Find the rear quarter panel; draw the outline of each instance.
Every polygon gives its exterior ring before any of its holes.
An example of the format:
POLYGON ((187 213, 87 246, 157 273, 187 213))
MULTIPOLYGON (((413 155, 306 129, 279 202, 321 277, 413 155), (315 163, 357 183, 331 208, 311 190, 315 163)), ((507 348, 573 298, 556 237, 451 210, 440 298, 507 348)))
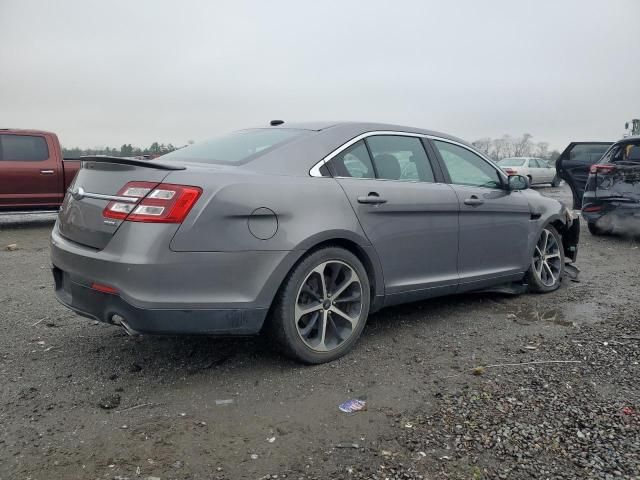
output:
POLYGON ((171 249, 175 251, 227 251, 276 250, 288 251, 309 248, 310 239, 345 238, 365 247, 369 243, 342 189, 333 178, 270 175, 245 173, 217 173, 207 169, 198 170, 191 169, 170 174, 164 182, 201 186, 204 192, 202 196, 171 242, 171 249), (250 223, 266 223, 266 232, 273 228, 273 235, 263 234, 261 238, 256 237, 250 229, 250 223))

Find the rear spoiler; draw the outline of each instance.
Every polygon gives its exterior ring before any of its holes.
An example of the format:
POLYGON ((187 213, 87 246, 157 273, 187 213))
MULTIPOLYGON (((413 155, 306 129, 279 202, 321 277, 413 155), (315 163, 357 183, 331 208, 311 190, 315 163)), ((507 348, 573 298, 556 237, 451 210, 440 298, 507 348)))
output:
POLYGON ((100 155, 98 156, 83 156, 73 159, 69 158, 64 160, 79 160, 83 162, 90 161, 90 162, 107 163, 112 163, 135 166, 165 170, 185 170, 187 167, 167 164, 162 164, 151 161, 141 160, 123 157, 104 156, 100 155))

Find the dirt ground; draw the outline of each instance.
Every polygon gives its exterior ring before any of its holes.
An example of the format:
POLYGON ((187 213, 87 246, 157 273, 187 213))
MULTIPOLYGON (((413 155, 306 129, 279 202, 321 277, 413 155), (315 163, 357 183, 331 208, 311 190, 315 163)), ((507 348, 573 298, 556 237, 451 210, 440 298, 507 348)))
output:
MULTIPOLYGON (((371 316, 361 339, 351 354, 329 365, 303 366, 280 356, 260 338, 232 339, 145 337, 128 337, 122 330, 76 316, 55 301, 49 267, 48 236, 53 221, 48 217, 0 219, 0 479, 87 479, 434 478, 640 478, 640 354, 640 241, 620 236, 593 237, 583 228, 579 254, 580 282, 565 280, 561 288, 552 294, 511 296, 492 294, 453 296, 386 309, 371 316), (337 405, 353 397, 367 400, 368 410, 353 414, 341 413, 337 405), (8 244, 17 244, 17 250, 5 250, 8 244)), ((541 192, 567 201, 568 189, 540 188, 541 192)))

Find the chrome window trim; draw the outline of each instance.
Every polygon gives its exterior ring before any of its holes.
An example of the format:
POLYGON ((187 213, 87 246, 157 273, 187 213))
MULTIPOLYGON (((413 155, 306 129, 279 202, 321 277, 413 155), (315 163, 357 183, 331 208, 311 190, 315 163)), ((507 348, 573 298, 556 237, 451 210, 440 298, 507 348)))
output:
MULTIPOLYGON (((309 171, 309 175, 313 177, 323 177, 320 171, 320 168, 340 153, 359 141, 371 136, 384 135, 391 135, 415 137, 446 142, 452 144, 459 146, 475 154, 481 158, 496 170, 503 180, 506 178, 501 169, 491 160, 479 152, 462 143, 446 138, 433 135, 411 132, 397 131, 382 130, 366 132, 355 137, 334 150, 313 166, 309 171)), ((385 179, 367 178, 361 178, 364 180, 383 180, 385 179)), ((333 177, 336 178, 352 178, 357 179, 357 177, 333 177)))

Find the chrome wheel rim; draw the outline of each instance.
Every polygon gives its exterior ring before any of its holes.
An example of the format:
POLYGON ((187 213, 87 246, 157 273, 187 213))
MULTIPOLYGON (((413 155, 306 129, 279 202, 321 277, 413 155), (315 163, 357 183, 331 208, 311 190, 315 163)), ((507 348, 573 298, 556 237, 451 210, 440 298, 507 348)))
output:
POLYGON ((328 352, 339 348, 353 333, 361 320, 362 310, 362 286, 359 276, 352 267, 343 262, 334 260, 322 263, 313 269, 306 277, 298 291, 295 307, 294 315, 297 332, 307 347, 318 352, 328 352))
POLYGON ((550 287, 556 284, 559 280, 562 265, 561 262, 560 247, 554 235, 548 229, 544 229, 536 245, 532 263, 533 269, 539 281, 545 286, 550 287))

